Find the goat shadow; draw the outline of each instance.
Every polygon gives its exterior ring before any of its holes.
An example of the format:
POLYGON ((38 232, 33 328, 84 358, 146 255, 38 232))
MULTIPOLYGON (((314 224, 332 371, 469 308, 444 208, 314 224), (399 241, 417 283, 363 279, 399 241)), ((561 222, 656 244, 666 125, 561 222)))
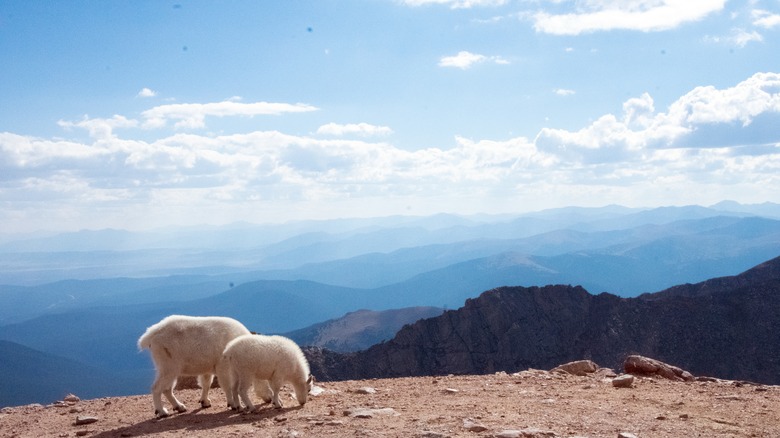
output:
POLYGON ((275 417, 284 413, 302 409, 304 406, 296 406, 285 408, 275 408, 269 405, 263 408, 261 404, 255 412, 237 412, 226 408, 215 412, 203 413, 215 408, 200 408, 182 413, 175 413, 168 417, 160 418, 151 418, 141 422, 90 435, 99 438, 139 436, 149 435, 174 431, 205 431, 231 425, 255 422, 259 420, 275 417))

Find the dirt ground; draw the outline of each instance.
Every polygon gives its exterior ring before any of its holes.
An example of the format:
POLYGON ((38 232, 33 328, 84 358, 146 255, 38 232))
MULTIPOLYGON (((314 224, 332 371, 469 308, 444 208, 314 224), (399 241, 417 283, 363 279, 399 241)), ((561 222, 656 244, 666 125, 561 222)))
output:
POLYGON ((150 435, 200 437, 545 437, 780 437, 780 387, 729 381, 674 382, 656 378, 637 378, 631 388, 615 388, 609 376, 597 374, 584 377, 533 370, 518 373, 477 376, 448 376, 317 383, 306 405, 300 408, 285 388, 284 408, 278 410, 265 404, 253 413, 239 413, 227 410, 222 389, 211 390, 212 408, 202 409, 198 406, 199 390, 178 390, 177 395, 191 410, 162 419, 154 419, 151 395, 62 402, 47 406, 33 405, 5 408, 0 411, 0 437, 130 437, 150 435), (78 418, 94 422, 77 426, 78 418))

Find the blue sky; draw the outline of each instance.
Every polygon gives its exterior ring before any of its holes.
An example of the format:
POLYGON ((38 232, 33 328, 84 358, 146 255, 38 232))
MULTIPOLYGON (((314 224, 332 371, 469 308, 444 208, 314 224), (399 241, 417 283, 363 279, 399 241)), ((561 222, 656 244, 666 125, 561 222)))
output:
POLYGON ((434 213, 515 213, 565 206, 713 204, 726 198, 744 203, 780 202, 780 1, 734 1, 712 0, 462 0, 170 1, 8 1, 0 2, 0 227, 4 233, 110 227, 140 229, 171 225, 214 224, 434 213))

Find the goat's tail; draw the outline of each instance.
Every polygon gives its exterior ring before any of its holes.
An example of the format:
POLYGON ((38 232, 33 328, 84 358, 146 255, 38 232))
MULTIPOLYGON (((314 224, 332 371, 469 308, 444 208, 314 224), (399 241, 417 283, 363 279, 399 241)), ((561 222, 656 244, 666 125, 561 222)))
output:
POLYGON ((147 330, 138 340, 137 344, 139 351, 141 351, 145 349, 150 349, 151 347, 152 335, 153 333, 149 330, 147 330))

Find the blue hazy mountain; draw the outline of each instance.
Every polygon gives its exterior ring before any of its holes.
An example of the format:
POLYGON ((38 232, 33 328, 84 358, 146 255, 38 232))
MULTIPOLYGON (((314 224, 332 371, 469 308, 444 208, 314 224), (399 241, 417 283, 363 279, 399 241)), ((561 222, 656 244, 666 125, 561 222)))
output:
POLYGON ((120 373, 113 374, 80 362, 45 353, 11 342, 0 340, 0 373, 3 377, 0 381, 0 407, 22 405, 32 403, 51 403, 61 399, 69 393, 74 393, 83 398, 94 398, 110 394, 123 394, 135 392, 141 385, 148 384, 148 378, 144 376, 129 377, 120 373))
POLYGON ((604 291, 626 297, 739 273, 780 254, 780 209, 776 203, 752 206, 724 202, 717 207, 672 207, 646 210, 612 206, 594 209, 572 207, 519 216, 478 216, 466 218, 446 215, 422 218, 400 217, 267 225, 238 224, 227 227, 206 227, 138 233, 109 230, 17 239, 1 237, 0 256, 0 338, 51 355, 144 384, 123 386, 125 393, 145 392, 154 374, 149 356, 138 352, 134 343, 145 328, 170 314, 225 315, 237 318, 253 330, 266 333, 284 333, 305 329, 361 309, 377 312, 423 306, 456 309, 487 290, 503 286, 581 285, 595 294, 604 291))
POLYGON ((633 209, 617 206, 594 208, 569 207, 515 216, 480 216, 462 217, 450 215, 309 221, 264 225, 240 223, 227 226, 175 228, 138 232, 119 230, 88 230, 39 237, 0 235, 0 284, 37 285, 64 279, 81 279, 160 276, 178 274, 206 274, 213 275, 299 268, 305 265, 345 259, 372 253, 386 253, 401 249, 484 239, 503 240, 520 239, 558 230, 568 230, 589 232, 622 230, 650 224, 659 225, 677 221, 719 216, 754 216, 753 211, 763 211, 762 217, 780 219, 780 204, 743 205, 723 202, 724 208, 690 206, 649 209, 633 209))

